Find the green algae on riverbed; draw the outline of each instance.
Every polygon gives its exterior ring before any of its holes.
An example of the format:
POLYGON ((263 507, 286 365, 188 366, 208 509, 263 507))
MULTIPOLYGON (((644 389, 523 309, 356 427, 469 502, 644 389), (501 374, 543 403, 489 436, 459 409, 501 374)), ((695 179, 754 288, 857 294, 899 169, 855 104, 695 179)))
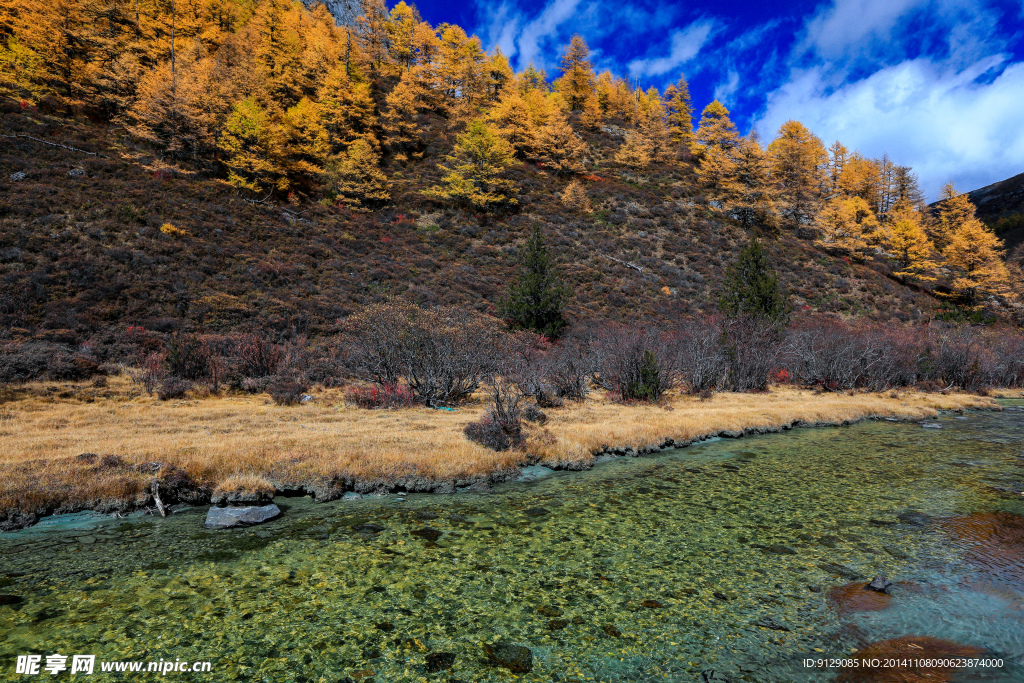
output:
POLYGON ((95 654, 99 660, 210 660, 214 675, 175 674, 199 680, 334 682, 374 674, 374 680, 693 681, 708 669, 749 681, 832 680, 836 672, 801 670, 803 656, 844 656, 866 642, 903 635, 946 637, 988 648, 1010 661, 1024 651, 1021 634, 1013 631, 1013 602, 974 591, 964 580, 975 571, 964 549, 931 520, 983 511, 1024 512, 1009 491, 1021 481, 1024 415, 976 413, 963 420, 944 415, 941 430, 881 422, 714 442, 640 459, 618 459, 583 473, 561 473, 534 483, 504 485, 496 495, 415 496, 313 505, 308 499, 277 499, 286 513, 279 519, 251 530, 207 531, 199 509, 164 519, 113 520, 50 531, 32 529, 0 537, 2 593, 23 596, 23 604, 0 607, 0 678, 13 681, 17 654, 95 654), (828 598, 829 589, 878 574, 927 588, 909 597, 896 593, 893 608, 842 616, 828 598), (501 641, 525 645, 533 651, 533 670, 523 675, 485 666, 483 644, 501 641), (454 653, 454 666, 440 674, 425 671, 428 653, 454 653), (441 532, 435 543, 417 534, 424 527, 441 532))

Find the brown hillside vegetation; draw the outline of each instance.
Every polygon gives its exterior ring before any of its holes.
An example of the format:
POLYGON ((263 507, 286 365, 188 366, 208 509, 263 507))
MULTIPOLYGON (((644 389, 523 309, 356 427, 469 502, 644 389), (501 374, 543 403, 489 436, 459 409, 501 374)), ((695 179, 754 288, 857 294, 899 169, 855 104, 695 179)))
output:
POLYGON ((518 244, 539 223, 573 293, 567 309, 571 318, 622 318, 626 312, 662 320, 715 308, 724 271, 753 233, 772 238, 768 250, 793 308, 885 319, 925 320, 950 302, 1005 312, 1014 299, 1014 279, 995 248, 974 254, 975 237, 989 234, 967 214, 925 211, 912 169, 823 142, 798 122, 788 121, 768 145, 740 135, 721 103, 706 106, 696 127, 686 79, 660 93, 593 69, 585 42, 577 36, 565 49, 555 79, 532 68, 514 74, 501 52, 488 53, 458 26, 423 23, 413 6, 364 1, 360 19, 340 27, 322 6, 286 0, 245 3, 114 3, 97 13, 91 1, 0 3, 0 100, 3 104, 0 155, 0 321, 8 328, 71 330, 77 342, 110 325, 223 330, 257 325, 318 335, 364 304, 396 296, 421 304, 460 303, 485 312, 497 303, 512 273, 518 244), (962 231, 965 235, 954 259, 944 252, 962 231))

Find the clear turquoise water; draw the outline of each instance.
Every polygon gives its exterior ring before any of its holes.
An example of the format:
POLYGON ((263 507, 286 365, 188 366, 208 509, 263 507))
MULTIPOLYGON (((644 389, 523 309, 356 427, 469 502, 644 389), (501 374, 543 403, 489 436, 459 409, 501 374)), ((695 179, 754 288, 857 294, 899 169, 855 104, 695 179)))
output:
POLYGON ((637 459, 618 459, 583 473, 560 473, 530 484, 507 484, 494 495, 414 496, 315 504, 306 499, 278 499, 285 515, 261 527, 214 532, 202 528, 204 509, 169 517, 115 520, 76 516, 0 537, 0 593, 24 597, 22 605, 0 607, 0 680, 33 680, 13 673, 17 654, 96 654, 99 660, 210 660, 213 674, 167 674, 188 680, 337 682, 373 671, 375 681, 696 681, 706 669, 743 681, 828 681, 837 671, 805 670, 803 657, 844 656, 866 643, 906 635, 939 637, 985 648, 1007 663, 983 680, 1024 681, 1023 567, 1012 548, 992 563, 978 562, 979 539, 960 539, 941 521, 990 510, 1023 515, 1024 413, 969 413, 966 419, 943 415, 941 430, 883 422, 719 441, 637 459), (829 588, 851 582, 841 572, 870 577, 880 572, 901 583, 888 610, 840 615, 828 598, 829 588), (524 645, 533 651, 533 672, 519 675, 483 665, 483 644, 502 640, 524 645), (453 669, 428 675, 423 664, 429 651, 455 653, 453 669), (409 533, 424 526, 442 532, 435 544, 409 533), (378 533, 360 532, 356 526, 370 522, 385 527, 378 533), (906 512, 924 513, 934 520, 919 526, 906 512), (790 630, 766 629, 766 617, 790 630))

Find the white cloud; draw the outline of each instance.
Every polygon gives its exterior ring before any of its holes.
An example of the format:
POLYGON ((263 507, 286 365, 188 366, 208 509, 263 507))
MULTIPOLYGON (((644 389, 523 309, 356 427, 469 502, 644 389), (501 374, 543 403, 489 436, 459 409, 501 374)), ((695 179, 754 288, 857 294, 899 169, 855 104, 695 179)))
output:
POLYGON ((573 17, 580 0, 552 0, 537 17, 523 27, 516 40, 518 56, 517 63, 524 67, 532 63, 536 63, 538 67, 543 66, 546 61, 540 58, 543 53, 543 41, 557 34, 559 27, 573 17))
POLYGON ((717 85, 714 90, 714 98, 720 102, 728 106, 732 106, 733 102, 733 97, 737 92, 739 84, 739 76, 738 72, 734 70, 730 70, 726 81, 717 85))
MULTIPOLYGON (((718 23, 713 19, 702 19, 692 23, 685 28, 672 33, 667 56, 631 60, 628 65, 629 72, 635 76, 660 76, 677 69, 694 58, 709 41, 718 28, 718 23)), ((664 46, 653 49, 654 53, 664 53, 664 46)))
POLYGON ((481 27, 486 45, 500 48, 507 58, 511 59, 517 54, 517 48, 515 44, 515 39, 519 31, 521 23, 520 17, 515 14, 515 8, 504 2, 492 13, 487 18, 486 24, 481 27))
POLYGON ((836 140, 869 156, 878 156, 887 151, 896 163, 912 166, 919 175, 926 195, 934 200, 942 183, 952 178, 962 190, 971 190, 1024 171, 1024 128, 1021 124, 1020 104, 1024 86, 1024 62, 1007 64, 1002 56, 994 56, 979 60, 965 68, 953 68, 922 57, 879 70, 863 79, 833 87, 831 77, 822 66, 794 72, 787 84, 769 95, 766 109, 756 126, 761 135, 772 140, 783 121, 796 117, 827 143, 836 140))
POLYGON ((825 59, 835 59, 868 49, 872 46, 886 42, 899 21, 906 13, 926 3, 916 0, 838 0, 834 4, 823 7, 808 21, 804 39, 797 52, 812 50, 825 59))

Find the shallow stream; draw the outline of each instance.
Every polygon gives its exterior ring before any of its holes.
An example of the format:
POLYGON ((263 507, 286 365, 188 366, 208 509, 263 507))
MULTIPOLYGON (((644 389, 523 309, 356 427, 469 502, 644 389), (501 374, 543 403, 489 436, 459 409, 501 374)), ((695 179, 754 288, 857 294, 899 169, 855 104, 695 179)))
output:
MULTIPOLYGON (((501 681, 743 681, 1024 680, 1024 411, 941 416, 941 429, 881 421, 705 443, 641 458, 620 458, 579 473, 557 473, 537 481, 504 485, 494 494, 410 495, 316 504, 305 498, 278 498, 283 516, 267 524, 242 530, 205 531, 200 508, 161 518, 98 519, 90 514, 53 518, 25 531, 0 535, 0 593, 22 601, 0 606, 0 680, 79 679, 67 673, 24 676, 14 673, 17 655, 92 654, 102 661, 211 661, 212 673, 95 673, 84 680, 171 680, 300 682, 501 681), (942 672, 939 678, 889 678, 893 672, 853 672, 803 666, 804 659, 842 658, 865 646, 906 636, 934 638, 1003 662, 1003 667, 942 672), (517 674, 486 664, 483 644, 502 641, 529 647, 533 670, 517 674), (878 573, 895 582, 889 594, 876 594, 862 587, 878 573), (450 669, 428 673, 427 657, 441 653, 455 654, 450 669)), ((1001 401, 1013 409, 1024 401, 1001 401)))

